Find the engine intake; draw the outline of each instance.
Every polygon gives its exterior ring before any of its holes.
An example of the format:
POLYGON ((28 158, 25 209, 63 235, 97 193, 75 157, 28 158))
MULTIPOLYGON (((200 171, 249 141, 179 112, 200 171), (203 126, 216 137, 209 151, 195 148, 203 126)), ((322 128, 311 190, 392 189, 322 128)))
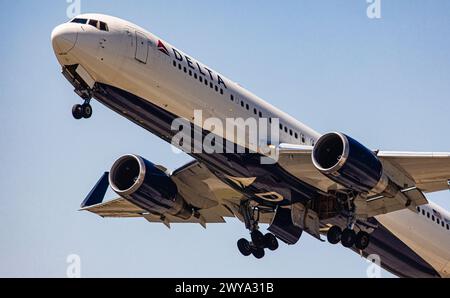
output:
POLYGON ((189 219, 192 215, 192 209, 190 209, 183 198, 179 195, 177 186, 169 175, 157 167, 152 163, 139 156, 133 155, 125 155, 117 160, 112 167, 109 177, 109 181, 112 188, 116 193, 138 206, 151 213, 163 216, 167 214, 173 215, 185 219, 189 219))
POLYGON ((384 173, 382 164, 374 152, 370 150, 352 138, 342 133, 329 133, 320 138, 314 148, 312 156, 313 163, 318 170, 332 180, 347 188, 360 192, 368 192, 387 195, 394 196, 398 189, 395 185, 384 173))

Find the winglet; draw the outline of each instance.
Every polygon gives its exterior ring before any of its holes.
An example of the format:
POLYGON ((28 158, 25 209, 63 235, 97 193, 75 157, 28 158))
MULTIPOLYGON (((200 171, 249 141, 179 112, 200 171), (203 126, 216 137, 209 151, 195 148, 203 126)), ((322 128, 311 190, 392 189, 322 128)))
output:
POLYGON ((97 183, 90 192, 82 203, 81 206, 82 209, 88 207, 96 205, 102 203, 108 187, 109 187, 109 182, 108 178, 109 176, 109 172, 105 172, 98 182, 97 183))

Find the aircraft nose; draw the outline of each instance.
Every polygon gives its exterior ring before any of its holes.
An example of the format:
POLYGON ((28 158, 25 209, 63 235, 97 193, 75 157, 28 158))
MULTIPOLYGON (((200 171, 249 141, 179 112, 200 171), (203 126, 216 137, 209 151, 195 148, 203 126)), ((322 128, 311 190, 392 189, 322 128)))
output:
POLYGON ((56 54, 66 54, 73 49, 77 41, 78 36, 78 32, 77 28, 68 24, 64 24, 55 28, 52 33, 51 37, 53 48, 56 54))

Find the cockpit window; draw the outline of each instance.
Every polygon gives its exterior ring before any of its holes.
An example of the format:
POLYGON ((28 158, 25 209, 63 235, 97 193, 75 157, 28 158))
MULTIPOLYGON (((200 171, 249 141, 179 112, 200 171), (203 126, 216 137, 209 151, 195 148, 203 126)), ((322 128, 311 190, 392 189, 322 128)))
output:
POLYGON ((108 25, 105 23, 100 21, 100 23, 99 21, 100 25, 99 29, 103 31, 109 31, 108 25))
POLYGON ((98 21, 96 20, 89 20, 89 25, 94 26, 92 27, 98 28, 98 21))
POLYGON ((88 24, 102 31, 109 31, 107 24, 101 21, 91 19, 88 24))
POLYGON ((86 24, 88 20, 86 19, 76 18, 72 20, 71 23, 73 23, 86 24))

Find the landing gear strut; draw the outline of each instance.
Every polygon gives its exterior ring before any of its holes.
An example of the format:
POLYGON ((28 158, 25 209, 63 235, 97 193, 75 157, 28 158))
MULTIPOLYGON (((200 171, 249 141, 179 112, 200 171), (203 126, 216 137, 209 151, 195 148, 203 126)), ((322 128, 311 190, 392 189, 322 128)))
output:
POLYGON ((269 233, 264 235, 259 229, 258 223, 259 221, 259 210, 250 206, 249 201, 242 203, 241 207, 241 211, 243 215, 246 227, 250 232, 251 238, 251 242, 246 239, 240 239, 237 244, 239 250, 243 256, 248 256, 252 255, 258 259, 262 259, 265 255, 265 249, 270 249, 268 250, 274 251, 279 248, 279 244, 277 238, 273 234, 269 233))

